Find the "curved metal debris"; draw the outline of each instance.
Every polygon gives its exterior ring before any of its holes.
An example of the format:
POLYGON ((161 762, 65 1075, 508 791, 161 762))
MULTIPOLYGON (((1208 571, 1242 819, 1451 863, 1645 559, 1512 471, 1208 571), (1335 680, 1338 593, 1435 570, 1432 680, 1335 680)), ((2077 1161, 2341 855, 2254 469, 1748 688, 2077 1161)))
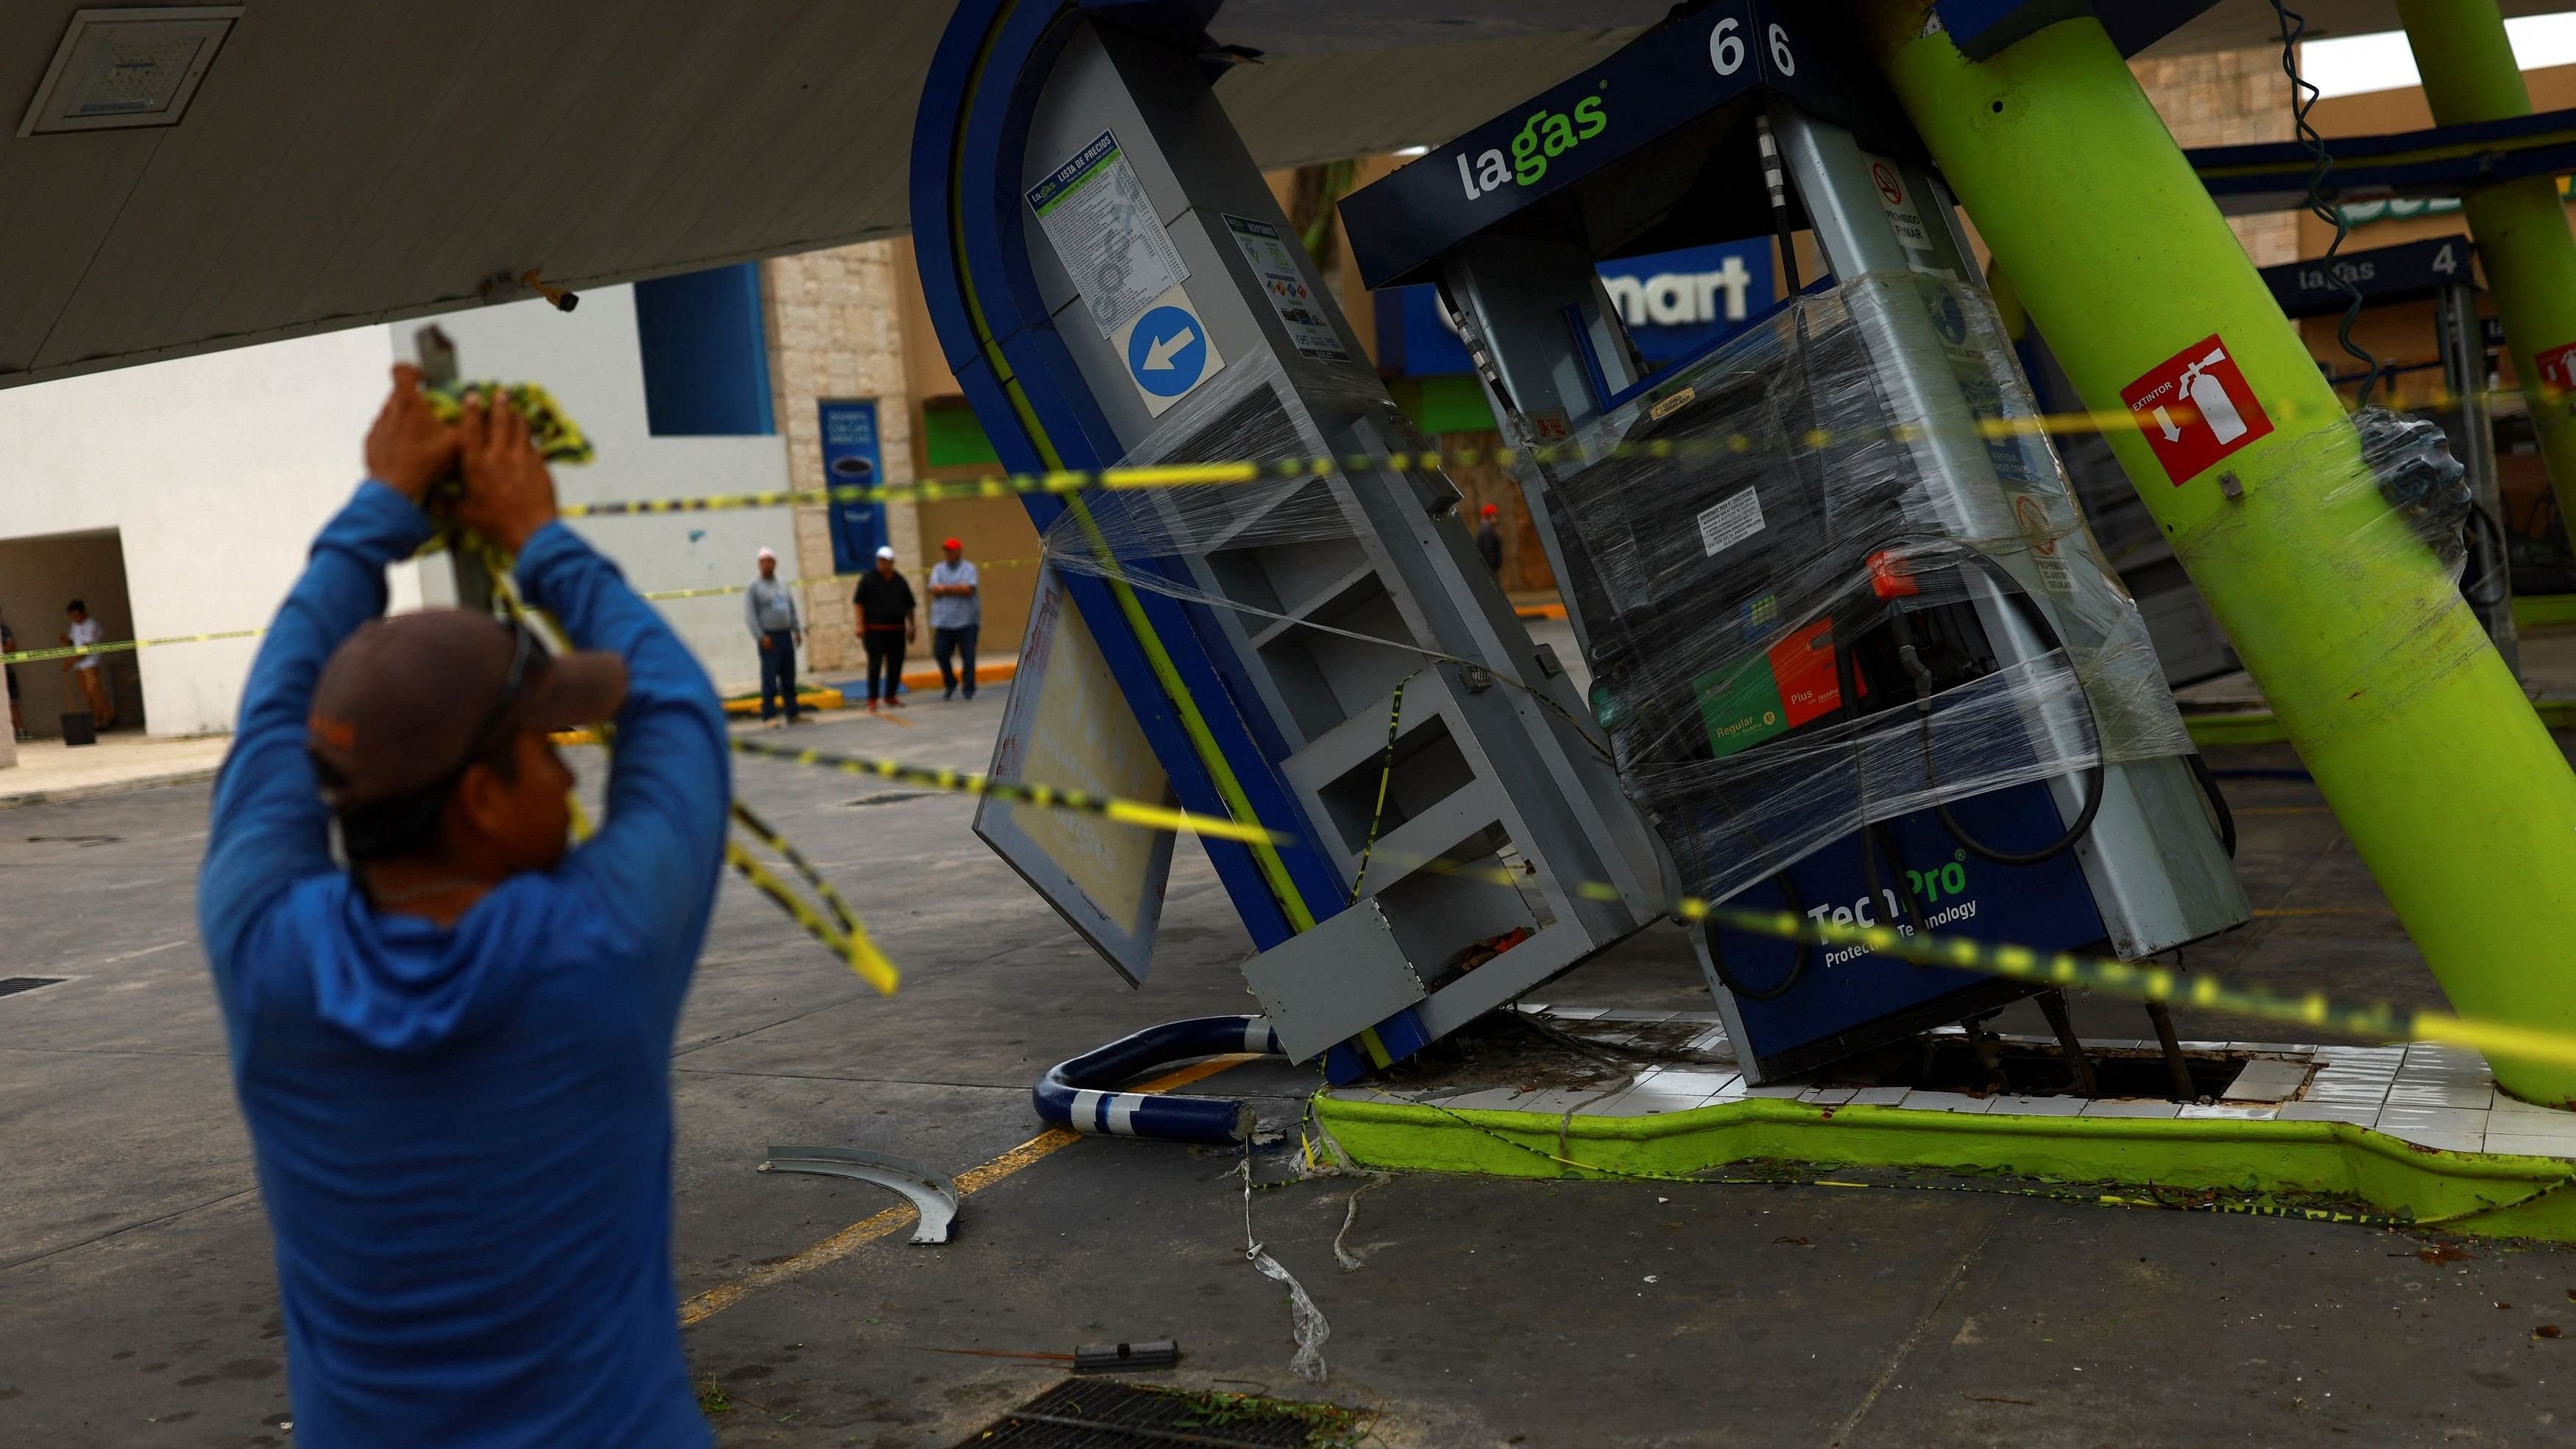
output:
POLYGON ((911 1159, 865 1149, 814 1145, 772 1145, 758 1170, 838 1176, 871 1182, 900 1193, 915 1205, 919 1219, 909 1241, 917 1245, 948 1242, 961 1197, 953 1180, 911 1159))

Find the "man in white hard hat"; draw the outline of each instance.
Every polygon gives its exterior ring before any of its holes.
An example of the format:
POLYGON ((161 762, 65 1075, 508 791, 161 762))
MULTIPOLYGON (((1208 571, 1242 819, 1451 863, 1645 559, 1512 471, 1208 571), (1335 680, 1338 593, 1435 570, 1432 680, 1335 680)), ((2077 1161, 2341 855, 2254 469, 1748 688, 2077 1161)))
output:
POLYGON ((746 590, 746 620, 760 651, 761 717, 766 727, 778 726, 778 697, 783 696, 786 723, 802 723, 795 677, 795 650, 802 642, 801 614, 792 587, 776 577, 776 555, 764 546, 757 553, 758 576, 746 590))
POLYGON ((868 672, 868 709, 877 710, 881 697, 887 707, 901 707, 900 688, 905 649, 916 636, 915 599, 908 581, 895 569, 896 555, 892 546, 879 547, 873 570, 861 577, 853 597, 855 620, 866 652, 868 672))

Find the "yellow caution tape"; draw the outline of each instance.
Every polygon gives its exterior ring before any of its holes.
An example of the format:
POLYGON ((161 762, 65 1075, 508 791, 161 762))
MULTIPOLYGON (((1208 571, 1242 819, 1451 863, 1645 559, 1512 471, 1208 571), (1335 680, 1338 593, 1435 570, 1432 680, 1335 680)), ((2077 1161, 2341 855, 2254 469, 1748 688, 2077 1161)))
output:
POLYGON ((773 745, 754 739, 735 739, 731 745, 739 753, 925 786, 935 789, 1045 808, 1096 814, 1112 820, 1160 830, 1189 830, 1205 838, 1271 845, 1291 844, 1295 838, 1258 826, 1129 799, 1094 795, 1083 791, 1003 780, 951 769, 920 766, 887 759, 773 745))
POLYGON ((832 915, 829 921, 794 894, 738 842, 728 841, 727 862, 827 947, 843 958, 860 978, 886 996, 896 993, 901 973, 879 950, 840 894, 788 840, 738 799, 730 809, 735 822, 782 857, 812 886, 832 915))
POLYGON ((144 648, 254 637, 266 633, 265 629, 247 629, 175 636, 108 642, 83 646, 60 646, 0 654, 0 665, 39 662, 82 656, 129 652, 144 648))
MULTIPOLYGON (((1578 443, 1328 455, 989 475, 969 480, 867 485, 566 505, 564 517, 602 517, 816 505, 851 501, 908 502, 1076 493, 1095 488, 1115 491, 1236 485, 1319 476, 1345 471, 1427 471, 1478 466, 1677 458, 1750 452, 1772 441, 1738 433, 1730 436, 1597 445, 1578 443)), ((2013 418, 1979 418, 1970 425, 1988 439, 2135 432, 2152 425, 2145 416, 2125 410, 2091 410, 2013 418)), ((1931 431, 1921 424, 1898 424, 1882 429, 1854 431, 1810 430, 1796 440, 1807 448, 1868 441, 1919 442, 1931 431)), ((2448 393, 2438 392, 2408 404, 2411 409, 2439 409, 2455 401, 2448 393)), ((2489 396, 2520 398, 2519 391, 2493 390, 2489 396)))

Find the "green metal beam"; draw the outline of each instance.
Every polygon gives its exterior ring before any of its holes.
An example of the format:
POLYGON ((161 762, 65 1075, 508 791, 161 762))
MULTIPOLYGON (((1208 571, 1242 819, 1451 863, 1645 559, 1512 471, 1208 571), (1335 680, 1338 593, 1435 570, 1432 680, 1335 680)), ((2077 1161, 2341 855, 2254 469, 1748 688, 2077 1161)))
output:
MULTIPOLYGON (((2576 343, 2576 242, 2554 177, 2540 174, 2466 192, 2462 203, 2563 515, 2576 516, 2576 378, 2576 343), (2539 359, 2556 353, 2558 374, 2553 382, 2539 359)), ((2514 118, 2532 113, 2528 91, 2513 54, 2496 0, 2397 0, 2436 124, 2445 126, 2514 118)))
MULTIPOLYGON (((2108 434, 2112 447, 2460 1014, 2576 1032, 2576 778, 2448 577, 2381 497, 2341 405, 2098 21, 2086 16, 2047 27, 1980 64, 1963 58, 1920 0, 1871 0, 1880 57, 1899 99, 2087 405, 2142 420, 2108 434), (2212 333, 2243 377, 2228 400, 2258 405, 2269 426, 2173 406, 2172 431, 2133 401, 2145 385, 2206 352, 2212 333)), ((2576 1101, 2576 1071, 2504 1058, 2493 1065, 2515 1095, 2559 1105, 2576 1101)))

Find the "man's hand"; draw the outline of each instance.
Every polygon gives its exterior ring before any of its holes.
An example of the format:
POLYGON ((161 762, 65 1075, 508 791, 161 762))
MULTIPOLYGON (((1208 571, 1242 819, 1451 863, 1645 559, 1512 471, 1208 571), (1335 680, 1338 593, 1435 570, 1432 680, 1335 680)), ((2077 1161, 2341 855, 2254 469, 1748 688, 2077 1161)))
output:
POLYGON ((800 647, 804 645, 805 641, 805 634, 801 629, 793 632, 793 640, 796 646, 800 647))
POLYGON ((514 554, 522 550, 530 537, 558 515, 551 474, 531 441, 528 423, 505 398, 468 397, 457 430, 465 490, 456 510, 457 521, 514 554))
POLYGON ((905 622, 905 637, 908 646, 917 642, 917 635, 914 617, 907 615, 905 622))
POLYGON ((757 636, 757 646, 761 652, 765 652, 771 647, 771 640, 767 633, 757 636))
POLYGON ((454 473, 459 445, 455 430, 437 421, 421 388, 422 372, 411 364, 396 364, 392 369, 393 389, 372 425, 365 442, 364 461, 369 476, 388 485, 418 505, 431 486, 454 473))

